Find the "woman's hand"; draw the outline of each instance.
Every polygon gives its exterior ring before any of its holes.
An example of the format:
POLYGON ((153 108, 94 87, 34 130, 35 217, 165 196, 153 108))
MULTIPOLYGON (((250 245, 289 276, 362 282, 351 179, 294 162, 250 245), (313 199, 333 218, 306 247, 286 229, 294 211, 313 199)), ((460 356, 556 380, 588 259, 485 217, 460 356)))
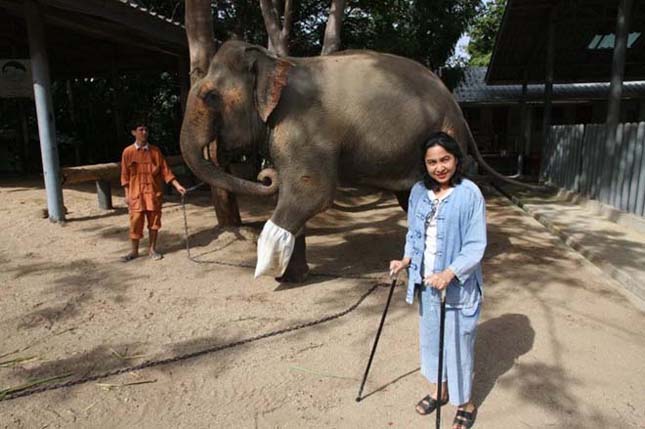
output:
POLYGON ((391 274, 394 275, 398 274, 401 271, 409 266, 411 261, 410 258, 404 258, 400 260, 394 260, 390 261, 389 269, 391 274))
POLYGON ((433 274, 424 278, 424 283, 441 291, 446 288, 456 275, 449 269, 447 269, 441 272, 433 274))

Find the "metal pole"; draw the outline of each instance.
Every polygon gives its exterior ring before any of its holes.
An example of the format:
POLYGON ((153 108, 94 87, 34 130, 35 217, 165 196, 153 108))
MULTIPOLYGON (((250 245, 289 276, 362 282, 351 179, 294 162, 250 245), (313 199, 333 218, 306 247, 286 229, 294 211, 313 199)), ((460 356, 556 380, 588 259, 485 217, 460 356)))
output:
POLYGON ((549 135, 552 119, 552 99, 554 72, 555 36, 555 22, 556 8, 552 7, 549 17, 547 44, 547 52, 545 76, 545 84, 542 133, 543 139, 542 179, 545 180, 548 178, 549 172, 545 166, 549 165, 547 158, 551 156, 549 139, 549 135))
POLYGON ((442 379, 443 375, 444 336, 445 328, 446 298, 446 290, 445 288, 441 290, 440 322, 439 339, 438 362, 437 392, 436 424, 436 429, 440 429, 441 425, 441 414, 443 387, 442 379))
POLYGON ((360 402, 362 399, 362 393, 372 362, 378 343, 391 300, 396 283, 396 276, 392 281, 389 293, 387 300, 377 332, 367 366, 365 370, 364 374, 359 390, 358 394, 356 398, 356 402, 360 402))
POLYGON ((56 141, 53 105, 51 96, 49 66, 44 39, 44 31, 41 13, 38 4, 33 0, 25 0, 25 15, 28 31, 29 46, 32 65, 34 92, 44 177, 47 196, 48 214, 51 222, 64 222, 63 200, 61 184, 59 178, 59 160, 56 141))

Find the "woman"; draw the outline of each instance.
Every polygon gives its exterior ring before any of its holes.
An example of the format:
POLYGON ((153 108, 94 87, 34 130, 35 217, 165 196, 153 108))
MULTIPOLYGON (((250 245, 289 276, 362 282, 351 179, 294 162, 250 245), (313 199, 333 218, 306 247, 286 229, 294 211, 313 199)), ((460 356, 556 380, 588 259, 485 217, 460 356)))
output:
POLYGON ((420 340, 421 372, 431 384, 431 393, 418 402, 416 411, 425 416, 449 401, 458 407, 452 429, 470 428, 474 423, 477 410, 471 399, 475 333, 480 311, 483 283, 480 263, 486 247, 485 201, 478 187, 462 175, 463 156, 457 143, 451 136, 440 132, 432 135, 422 146, 422 161, 424 165, 424 179, 412 187, 408 209, 408 228, 403 259, 390 261, 390 271, 396 273, 408 267, 409 275, 406 301, 412 305, 415 293, 418 293, 420 308, 420 340), (446 304, 442 398, 437 400, 437 375, 441 290, 446 289, 446 304))

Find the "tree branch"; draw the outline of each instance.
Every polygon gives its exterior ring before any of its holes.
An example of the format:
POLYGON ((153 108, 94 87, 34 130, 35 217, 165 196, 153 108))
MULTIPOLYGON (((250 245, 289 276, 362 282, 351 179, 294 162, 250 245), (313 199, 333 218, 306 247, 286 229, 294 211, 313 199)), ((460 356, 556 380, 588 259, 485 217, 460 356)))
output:
POLYGON ((282 31, 283 38, 288 46, 292 24, 293 16, 292 4, 292 0, 285 0, 284 9, 284 19, 282 31))
POLYGON ((326 26, 323 47, 320 55, 326 55, 338 51, 340 47, 342 24, 346 0, 332 0, 328 20, 326 26))
POLYGON ((269 48, 275 52, 279 56, 288 56, 288 51, 287 46, 283 35, 276 9, 271 0, 260 0, 260 4, 265 26, 270 40, 269 48))

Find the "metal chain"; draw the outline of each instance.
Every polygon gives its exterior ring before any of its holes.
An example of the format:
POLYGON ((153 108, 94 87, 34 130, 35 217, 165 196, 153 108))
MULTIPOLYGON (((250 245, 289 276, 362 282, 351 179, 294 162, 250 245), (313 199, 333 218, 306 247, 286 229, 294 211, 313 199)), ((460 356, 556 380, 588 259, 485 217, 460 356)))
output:
POLYGON ((343 311, 309 322, 273 331, 245 339, 226 344, 214 346, 194 352, 188 353, 165 359, 157 360, 149 360, 137 365, 88 376, 69 381, 35 388, 16 391, 6 393, 4 397, 0 397, 0 401, 4 401, 33 395, 34 394, 74 386, 125 373, 168 364, 189 359, 223 350, 248 344, 253 342, 325 323, 343 317, 356 309, 377 287, 382 286, 382 283, 376 283, 367 291, 352 305, 343 311))
MULTIPOLYGON (((39 393, 65 388, 90 382, 126 373, 168 364, 189 359, 223 350, 248 344, 257 341, 325 323, 342 317, 353 311, 372 293, 383 283, 376 283, 368 290, 352 305, 343 311, 308 322, 274 331, 226 344, 213 346, 197 351, 159 360, 149 360, 137 365, 131 366, 93 375, 86 376, 65 382, 17 390, 5 390, 0 396, 0 402, 33 395, 39 393)), ((182 195, 181 201, 184 217, 186 250, 191 261, 199 263, 211 263, 230 266, 249 268, 254 268, 244 264, 238 264, 215 261, 196 261, 190 254, 190 249, 188 237, 188 226, 185 205, 185 195, 182 195)), ((325 273, 312 273, 311 275, 374 280, 376 278, 363 276, 342 276, 325 273)), ((199 184, 187 189, 187 193, 193 191, 204 184, 199 184)))

